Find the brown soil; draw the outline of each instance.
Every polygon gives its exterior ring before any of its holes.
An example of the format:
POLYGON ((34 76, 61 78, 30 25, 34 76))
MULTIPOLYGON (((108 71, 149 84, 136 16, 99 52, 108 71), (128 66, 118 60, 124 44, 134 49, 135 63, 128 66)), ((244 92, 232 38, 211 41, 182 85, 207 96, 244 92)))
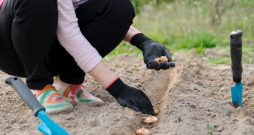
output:
MULTIPOLYGON (((207 132, 206 121, 209 120, 210 135, 253 135, 254 117, 254 88, 254 72, 253 65, 249 64, 244 64, 243 83, 244 83, 243 102, 243 107, 235 109, 232 105, 230 88, 234 85, 231 72, 230 65, 206 65, 204 60, 195 55, 187 57, 183 55, 175 56, 176 67, 168 70, 155 71, 146 69, 144 63, 136 57, 123 54, 105 63, 127 84, 143 90, 151 100, 154 106, 160 109, 160 113, 156 122, 150 125, 142 123, 140 118, 148 116, 124 107, 120 106, 114 98, 106 91, 91 77, 87 75, 84 85, 88 91, 104 100, 106 104, 99 107, 92 106, 85 103, 73 103, 75 110, 69 114, 48 115, 55 121, 69 132, 74 135, 135 135, 135 130, 144 127, 152 131, 149 135, 205 135, 207 132), (138 66, 135 69, 134 65, 138 66)), ((12 87, 4 83, 4 79, 9 76, 4 73, 0 72, 0 124, 1 134, 17 134, 28 135, 41 134, 37 128, 41 121, 38 118, 34 117, 32 112, 19 97, 12 87)), ((214 53, 218 51, 210 51, 214 53)))

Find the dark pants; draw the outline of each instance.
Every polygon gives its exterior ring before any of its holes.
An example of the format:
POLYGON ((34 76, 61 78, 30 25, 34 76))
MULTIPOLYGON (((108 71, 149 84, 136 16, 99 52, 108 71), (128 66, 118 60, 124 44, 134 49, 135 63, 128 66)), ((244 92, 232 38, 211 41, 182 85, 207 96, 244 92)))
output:
MULTIPOLYGON (((0 10, 0 70, 1 70, 8 74, 21 77, 26 77, 26 83, 30 89, 41 89, 48 84, 53 84, 53 77, 59 74, 61 81, 71 84, 81 84, 84 80, 85 73, 77 64, 72 57, 59 43, 56 37, 57 22, 58 14, 56 0, 5 0, 0 10)), ((89 0, 89 1, 80 6, 76 10, 79 25, 82 33, 87 39, 98 51, 103 58, 114 49, 124 38, 130 26, 135 15, 133 6, 130 0, 89 0)))

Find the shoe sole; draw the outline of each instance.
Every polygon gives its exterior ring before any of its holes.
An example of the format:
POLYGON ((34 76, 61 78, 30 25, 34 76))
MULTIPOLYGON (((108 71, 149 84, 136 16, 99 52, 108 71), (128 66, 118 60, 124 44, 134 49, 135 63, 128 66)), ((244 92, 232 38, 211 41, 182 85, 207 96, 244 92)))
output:
POLYGON ((60 109, 52 111, 46 111, 46 114, 50 114, 48 115, 55 114, 64 114, 72 112, 74 110, 73 106, 67 106, 67 107, 60 109))

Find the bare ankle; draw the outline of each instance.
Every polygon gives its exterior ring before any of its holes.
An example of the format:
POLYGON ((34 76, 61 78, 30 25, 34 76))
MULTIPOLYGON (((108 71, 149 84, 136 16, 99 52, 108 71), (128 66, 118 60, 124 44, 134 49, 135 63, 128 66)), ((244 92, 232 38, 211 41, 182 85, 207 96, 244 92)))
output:
POLYGON ((69 84, 62 81, 60 79, 59 75, 57 76, 56 77, 54 81, 53 85, 56 89, 57 91, 61 90, 59 91, 64 91, 69 85, 69 84))
POLYGON ((31 91, 33 94, 37 92, 38 90, 31 89, 31 91))

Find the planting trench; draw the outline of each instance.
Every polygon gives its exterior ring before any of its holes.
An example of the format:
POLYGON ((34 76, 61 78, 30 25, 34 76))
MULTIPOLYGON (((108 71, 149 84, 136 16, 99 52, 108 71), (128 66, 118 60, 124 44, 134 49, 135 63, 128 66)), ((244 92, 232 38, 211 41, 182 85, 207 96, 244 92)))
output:
MULTIPOLYGON (((254 123, 254 112, 252 109, 254 106, 254 80, 253 76, 254 74, 253 65, 247 64, 244 65, 244 72, 243 76, 244 90, 243 99, 244 97, 243 107, 235 109, 231 104, 230 88, 234 85, 231 78, 230 65, 214 66, 205 66, 203 61, 193 55, 191 62, 184 63, 180 56, 175 60, 177 67, 167 70, 156 71, 154 70, 147 70, 144 64, 137 57, 123 54, 105 63, 127 84, 143 90, 151 100, 154 106, 162 110, 158 116, 158 121, 150 125, 141 122, 141 118, 145 116, 150 116, 120 106, 114 98, 110 95, 90 76, 86 76, 84 86, 93 94, 101 98, 105 101, 105 105, 99 107, 86 104, 87 103, 73 103, 74 111, 68 114, 48 115, 55 121, 72 134, 77 135, 92 135, 96 134, 101 135, 134 135, 136 130, 143 127, 151 130, 151 135, 203 135, 207 133, 207 128, 205 122, 209 120, 209 134, 240 135, 238 134, 254 135, 253 127, 254 123)), ((12 88, 4 83, 4 79, 9 76, 0 72, 0 124, 1 134, 42 134, 36 129, 40 122, 38 118, 34 117, 32 112, 21 100, 12 88)))

